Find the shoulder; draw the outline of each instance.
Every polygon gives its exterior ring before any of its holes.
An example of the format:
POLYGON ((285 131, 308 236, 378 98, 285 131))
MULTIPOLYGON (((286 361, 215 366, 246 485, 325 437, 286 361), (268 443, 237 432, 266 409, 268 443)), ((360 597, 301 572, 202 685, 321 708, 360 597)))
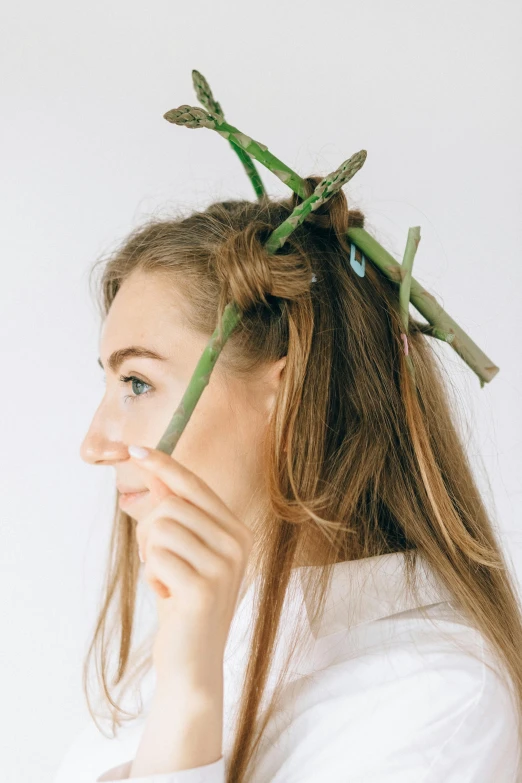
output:
POLYGON ((350 634, 338 633, 321 640, 322 651, 317 652, 316 662, 320 668, 290 683, 282 692, 276 711, 265 732, 259 777, 253 779, 253 783, 264 781, 313 783, 324 778, 331 782, 377 780, 381 783, 404 783, 422 780, 429 783, 495 780, 495 783, 514 783, 518 754, 517 715, 510 691, 495 669, 489 666, 484 641, 475 629, 440 619, 435 625, 413 612, 404 612, 396 617, 359 627, 357 640, 350 634))

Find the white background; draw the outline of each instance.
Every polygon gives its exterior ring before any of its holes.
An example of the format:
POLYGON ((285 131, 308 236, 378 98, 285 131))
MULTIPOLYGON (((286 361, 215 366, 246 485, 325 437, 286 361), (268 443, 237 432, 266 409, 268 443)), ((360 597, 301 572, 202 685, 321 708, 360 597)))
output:
MULTIPOLYGON (((522 568, 520 527, 522 504, 522 366, 520 301, 522 290, 522 111, 522 5, 516 0, 414 0, 214 2, 22 2, 4 4, 0 36, 1 84, 1 335, 2 361, 0 573, 2 602, 0 780, 29 782, 50 780, 69 744, 89 719, 81 688, 81 666, 97 609, 113 507, 113 470, 96 470, 80 461, 79 447, 104 388, 97 361, 100 324, 87 286, 92 264, 146 217, 180 207, 200 208, 217 198, 256 198, 242 167, 226 141, 208 129, 190 130, 169 124, 161 115, 182 104, 198 105, 190 78, 193 67, 205 75, 229 122, 262 143, 301 175, 327 174, 360 148, 369 152, 364 167, 344 189, 350 204, 363 208, 369 229, 401 260, 409 226, 422 227, 413 273, 501 369, 497 377, 485 387, 449 346, 441 346, 460 401, 462 424, 481 488, 519 580, 522 568)), ((280 181, 264 169, 260 172, 272 196, 290 193, 280 181)))

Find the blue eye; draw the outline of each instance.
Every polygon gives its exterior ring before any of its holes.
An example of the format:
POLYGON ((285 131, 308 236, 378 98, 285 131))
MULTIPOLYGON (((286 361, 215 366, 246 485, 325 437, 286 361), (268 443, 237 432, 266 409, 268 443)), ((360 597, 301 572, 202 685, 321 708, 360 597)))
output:
MULTIPOLYGON (((134 382, 135 383, 142 386, 148 386, 150 385, 135 376, 125 376, 121 375, 119 380, 125 384, 132 383, 132 390, 135 392, 134 382)), ((133 395, 129 395, 124 397, 124 402, 127 400, 133 401, 139 398, 147 396, 150 392, 151 386, 149 390, 143 393, 136 393, 133 395)))
MULTIPOLYGON (((136 393, 134 383, 138 384, 142 386, 148 386, 150 385, 135 376, 125 376, 121 375, 119 379, 123 384, 127 384, 132 382, 133 386, 134 395, 129 395, 124 397, 124 402, 127 400, 133 401, 138 398, 144 397, 151 393, 152 386, 148 391, 141 393, 136 393)), ((104 374, 103 379, 103 383, 106 384, 106 377, 104 374)))

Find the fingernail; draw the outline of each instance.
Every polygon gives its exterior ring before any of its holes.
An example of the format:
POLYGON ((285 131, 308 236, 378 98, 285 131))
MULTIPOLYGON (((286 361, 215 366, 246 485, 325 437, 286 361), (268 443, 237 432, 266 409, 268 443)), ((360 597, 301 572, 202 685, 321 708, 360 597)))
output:
POLYGON ((134 445, 129 445, 128 450, 129 454, 134 457, 139 459, 147 457, 149 454, 149 449, 140 446, 134 445))
POLYGON ((138 546, 138 552, 140 561, 143 563, 145 562, 141 552, 141 550, 138 546))

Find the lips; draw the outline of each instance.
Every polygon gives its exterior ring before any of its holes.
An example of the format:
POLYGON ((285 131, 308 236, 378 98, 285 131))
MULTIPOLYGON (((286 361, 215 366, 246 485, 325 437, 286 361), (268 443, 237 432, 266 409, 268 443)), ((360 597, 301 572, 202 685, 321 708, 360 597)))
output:
POLYGON ((118 500, 118 505, 122 508, 128 507, 128 506, 139 502, 139 500, 144 498, 148 495, 149 491, 148 489, 139 492, 125 493, 120 493, 118 500))
POLYGON ((121 485, 117 485, 117 489, 120 493, 121 494, 135 494, 147 491, 147 488, 134 488, 121 485))

